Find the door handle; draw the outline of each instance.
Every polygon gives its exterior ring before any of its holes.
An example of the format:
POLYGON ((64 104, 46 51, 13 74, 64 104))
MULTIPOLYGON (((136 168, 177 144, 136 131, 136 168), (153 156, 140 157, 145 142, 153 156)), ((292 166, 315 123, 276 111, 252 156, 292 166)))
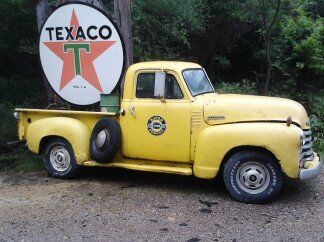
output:
POLYGON ((135 112, 135 107, 134 106, 130 106, 130 112, 132 116, 136 117, 135 112))

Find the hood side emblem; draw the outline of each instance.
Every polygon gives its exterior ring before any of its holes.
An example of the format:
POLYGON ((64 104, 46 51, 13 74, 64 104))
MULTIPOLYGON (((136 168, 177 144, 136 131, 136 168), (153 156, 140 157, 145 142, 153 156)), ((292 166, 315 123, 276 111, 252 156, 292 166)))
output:
POLYGON ((225 116, 208 116, 208 120, 224 120, 225 118, 225 116))

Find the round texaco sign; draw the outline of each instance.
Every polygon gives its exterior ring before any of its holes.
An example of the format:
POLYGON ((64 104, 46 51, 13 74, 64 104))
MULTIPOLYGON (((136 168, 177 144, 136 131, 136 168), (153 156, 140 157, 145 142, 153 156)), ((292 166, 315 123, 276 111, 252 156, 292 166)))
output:
POLYGON ((100 101, 100 94, 108 94, 113 91, 121 78, 123 73, 124 61, 124 51, 122 39, 117 29, 114 24, 107 15, 97 8, 85 4, 77 3, 71 3, 58 7, 48 18, 41 29, 39 48, 41 63, 45 74, 50 84, 57 94, 70 103, 78 105, 90 105, 100 101))

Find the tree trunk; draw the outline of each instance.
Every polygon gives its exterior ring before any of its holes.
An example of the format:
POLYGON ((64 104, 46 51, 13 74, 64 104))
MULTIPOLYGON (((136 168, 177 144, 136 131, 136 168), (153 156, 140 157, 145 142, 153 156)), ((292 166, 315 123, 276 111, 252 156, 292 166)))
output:
MULTIPOLYGON (((133 64, 133 55, 132 36, 131 15, 131 0, 114 0, 114 7, 116 22, 121 34, 124 41, 125 47, 125 52, 126 60, 125 67, 126 69, 131 65, 133 64)), ((124 83, 125 82, 124 77, 123 77, 120 89, 122 94, 123 91, 124 83)))
MULTIPOLYGON (((40 32, 43 24, 51 12, 50 6, 49 5, 48 0, 39 0, 39 1, 36 7, 37 22, 38 26, 38 31, 40 32)), ((43 72, 42 73, 42 78, 43 82, 46 92, 47 100, 47 104, 51 103, 53 100, 53 93, 54 95, 52 88, 51 88, 49 83, 43 72)))
POLYGON ((268 95, 271 77, 272 64, 271 49, 271 35, 272 29, 278 17, 280 9, 281 4, 281 0, 276 0, 276 4, 275 4, 268 0, 261 0, 261 10, 262 26, 264 34, 265 47, 266 55, 266 77, 264 91, 264 95, 268 95), (271 7, 275 9, 272 9, 275 11, 272 20, 270 20, 271 13, 271 7))
POLYGON ((266 47, 266 62, 267 60, 266 69, 266 80, 264 92, 265 95, 268 95, 270 81, 271 77, 272 61, 271 57, 270 40, 270 35, 269 30, 266 30, 266 37, 265 41, 266 47))

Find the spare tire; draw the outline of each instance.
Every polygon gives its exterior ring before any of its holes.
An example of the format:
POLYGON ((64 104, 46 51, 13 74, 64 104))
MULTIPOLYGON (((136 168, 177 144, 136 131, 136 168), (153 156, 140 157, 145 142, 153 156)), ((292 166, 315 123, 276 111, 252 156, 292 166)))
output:
POLYGON ((115 119, 109 118, 103 118, 97 122, 92 132, 90 140, 90 150, 92 159, 98 162, 102 163, 111 161, 118 151, 121 145, 121 130, 119 124, 115 119))

